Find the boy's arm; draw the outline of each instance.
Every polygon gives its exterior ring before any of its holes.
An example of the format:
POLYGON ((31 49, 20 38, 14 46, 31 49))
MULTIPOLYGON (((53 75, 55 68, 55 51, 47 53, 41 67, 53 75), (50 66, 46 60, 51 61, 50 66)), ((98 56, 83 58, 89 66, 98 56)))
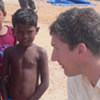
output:
POLYGON ((40 84, 36 89, 36 90, 30 100, 37 100, 41 97, 48 87, 49 85, 49 75, 48 62, 47 54, 45 50, 43 49, 40 54, 40 60, 39 67, 40 77, 41 83, 40 84))
POLYGON ((7 50, 5 50, 3 58, 3 63, 1 77, 1 83, 2 87, 1 85, 2 92, 3 100, 9 100, 6 98, 8 98, 7 94, 6 85, 6 81, 8 70, 9 63, 8 59, 9 61, 8 56, 7 50))

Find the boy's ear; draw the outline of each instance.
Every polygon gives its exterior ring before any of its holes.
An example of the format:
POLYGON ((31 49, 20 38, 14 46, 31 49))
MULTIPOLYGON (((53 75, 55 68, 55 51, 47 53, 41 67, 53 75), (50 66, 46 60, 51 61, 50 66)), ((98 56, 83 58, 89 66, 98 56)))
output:
POLYGON ((36 30, 36 32, 38 32, 40 28, 41 27, 37 27, 36 30))
POLYGON ((4 16, 8 15, 7 14, 7 12, 4 12, 4 16))

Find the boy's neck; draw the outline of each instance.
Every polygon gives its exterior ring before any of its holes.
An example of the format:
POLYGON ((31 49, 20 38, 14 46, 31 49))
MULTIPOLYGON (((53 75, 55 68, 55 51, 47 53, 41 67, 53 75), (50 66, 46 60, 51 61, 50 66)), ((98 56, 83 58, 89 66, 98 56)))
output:
POLYGON ((5 35, 7 32, 7 27, 5 26, 0 25, 0 35, 5 35))
POLYGON ((24 46, 19 43, 18 46, 26 49, 27 48, 32 46, 33 44, 33 43, 27 46, 24 46))
POLYGON ((1 31, 3 26, 1 24, 0 27, 0 31, 1 31))

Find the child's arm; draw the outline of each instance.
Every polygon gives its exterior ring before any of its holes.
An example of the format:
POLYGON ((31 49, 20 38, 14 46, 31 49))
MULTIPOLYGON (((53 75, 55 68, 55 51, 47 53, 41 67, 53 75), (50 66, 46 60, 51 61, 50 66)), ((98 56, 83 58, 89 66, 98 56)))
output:
POLYGON ((7 76, 9 63, 8 54, 6 50, 5 50, 3 58, 3 63, 2 70, 1 79, 1 83, 2 87, 1 85, 2 89, 2 92, 3 100, 8 100, 7 97, 8 99, 6 87, 7 76))
POLYGON ((39 68, 41 81, 40 85, 39 85, 33 95, 30 100, 37 100, 41 97, 48 87, 49 85, 49 75, 48 62, 47 54, 45 50, 43 48, 40 54, 40 59, 39 68))

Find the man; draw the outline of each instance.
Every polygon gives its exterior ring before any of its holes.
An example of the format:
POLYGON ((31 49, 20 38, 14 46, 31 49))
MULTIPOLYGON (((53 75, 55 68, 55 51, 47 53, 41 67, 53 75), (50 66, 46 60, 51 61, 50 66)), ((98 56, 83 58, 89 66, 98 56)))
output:
POLYGON ((68 87, 68 100, 100 100, 100 57, 100 14, 97 13, 94 9, 90 8, 80 8, 82 9, 76 8, 72 8, 60 14, 56 20, 54 21, 50 27, 50 35, 52 36, 52 40, 51 43, 53 47, 52 60, 54 61, 58 61, 58 62, 62 67, 63 68, 66 75, 69 76, 67 81, 68 87))

